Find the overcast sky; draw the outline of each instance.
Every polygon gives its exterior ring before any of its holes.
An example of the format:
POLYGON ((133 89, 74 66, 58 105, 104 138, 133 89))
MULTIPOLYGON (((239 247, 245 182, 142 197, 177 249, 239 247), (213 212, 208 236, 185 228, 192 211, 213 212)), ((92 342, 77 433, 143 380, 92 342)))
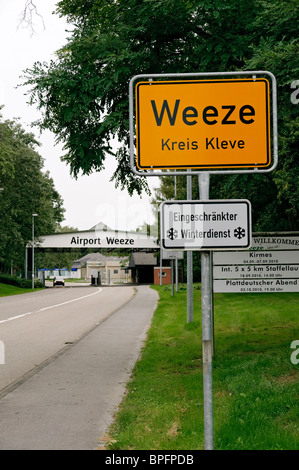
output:
MULTIPOLYGON (((28 98, 25 94, 25 88, 16 88, 22 81, 20 77, 25 69, 31 67, 35 61, 48 62, 55 57, 55 51, 65 44, 67 35, 65 30, 71 28, 60 18, 53 14, 57 0, 34 0, 41 18, 34 14, 34 34, 31 33, 31 29, 20 23, 20 18, 23 12, 26 0, 0 0, 0 33, 1 43, 0 104, 4 105, 2 112, 4 119, 20 118, 20 122, 26 131, 33 132, 42 145, 38 150, 45 160, 44 171, 48 170, 54 181, 55 186, 64 201, 65 219, 62 225, 68 225, 83 230, 89 229, 101 220, 113 229, 126 230, 135 229, 144 222, 148 223, 153 221, 152 211, 149 203, 150 199, 144 192, 142 199, 138 196, 129 197, 126 191, 115 190, 114 183, 109 182, 115 167, 114 162, 107 164, 104 172, 95 173, 90 176, 81 176, 76 180, 70 176, 69 167, 59 159, 63 153, 62 147, 54 145, 54 135, 48 131, 40 134, 38 129, 30 126, 33 121, 40 117, 39 113, 34 107, 27 105, 28 98)), ((157 178, 147 178, 151 188, 158 185, 157 178)))

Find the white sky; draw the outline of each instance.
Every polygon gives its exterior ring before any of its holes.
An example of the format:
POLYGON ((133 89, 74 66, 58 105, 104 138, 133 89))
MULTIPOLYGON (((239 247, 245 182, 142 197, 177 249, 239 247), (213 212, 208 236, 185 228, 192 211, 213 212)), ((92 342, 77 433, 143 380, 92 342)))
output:
MULTIPOLYGON (((52 14, 58 0, 35 0, 35 4, 44 21, 34 14, 34 24, 35 34, 31 35, 31 30, 19 24, 26 0, 0 0, 0 38, 1 44, 0 77, 0 105, 4 105, 2 113, 4 119, 20 118, 21 125, 29 132, 33 132, 42 145, 37 150, 45 160, 44 171, 48 170, 54 181, 55 186, 64 201, 65 219, 62 224, 85 230, 90 228, 101 220, 113 229, 126 230, 135 229, 144 222, 153 222, 152 210, 149 203, 150 199, 145 193, 142 198, 136 195, 131 198, 126 192, 115 188, 113 182, 109 182, 115 167, 113 162, 106 164, 106 171, 99 173, 95 173, 89 176, 81 176, 76 180, 70 176, 69 167, 59 159, 63 153, 62 148, 54 143, 54 135, 47 130, 40 135, 38 128, 31 128, 30 124, 41 116, 33 106, 27 105, 28 97, 24 95, 26 87, 16 88, 22 81, 20 77, 26 68, 31 68, 35 61, 48 62, 55 57, 55 51, 65 44, 67 35, 65 29, 72 29, 62 18, 52 14)), ((151 188, 158 186, 157 177, 147 179, 151 188)))

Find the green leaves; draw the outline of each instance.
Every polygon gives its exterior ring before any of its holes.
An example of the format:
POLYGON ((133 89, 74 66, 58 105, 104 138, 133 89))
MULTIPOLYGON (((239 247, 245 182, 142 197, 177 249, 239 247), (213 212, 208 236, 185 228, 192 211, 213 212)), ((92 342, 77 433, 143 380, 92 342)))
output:
POLYGON ((36 236, 47 233, 53 233, 57 224, 63 220, 63 211, 61 197, 55 189, 54 184, 48 173, 43 173, 43 158, 34 150, 37 143, 33 135, 24 131, 17 121, 0 121, 0 187, 4 187, 4 191, 0 193, 0 237, 1 241, 0 248, 0 270, 9 270, 12 261, 14 268, 22 270, 24 265, 24 247, 32 237, 32 213, 38 213, 35 223, 35 230, 36 236))
POLYGON ((121 147, 115 155, 118 163, 116 171, 110 181, 115 181, 115 186, 119 187, 123 190, 126 188, 129 194, 132 195, 136 191, 141 196, 143 189, 150 195, 145 177, 134 178, 134 176, 131 170, 129 163, 129 156, 126 147, 121 147))
MULTIPOLYGON (((25 84, 29 89, 30 102, 36 103, 43 115, 38 124, 41 129, 48 128, 56 134, 57 140, 64 143, 65 155, 61 158, 70 165, 71 173, 75 176, 101 171, 107 158, 116 158, 118 162, 117 168, 112 178, 116 185, 138 193, 147 187, 146 181, 132 174, 129 164, 128 84, 131 78, 136 74, 199 72, 246 70, 269 70, 276 75, 278 83, 279 135, 279 165, 277 171, 265 180, 259 176, 253 179, 257 194, 261 192, 266 195, 255 209, 256 227, 266 227, 270 220, 267 216, 263 222, 260 216, 260 207, 264 208, 266 214, 275 214, 272 228, 283 225, 290 230, 298 229, 298 107, 290 102, 290 84, 298 78, 297 0, 254 0, 250 3, 238 0, 209 0, 203 1, 191 0, 90 0, 83 2, 72 0, 60 0, 57 7, 58 14, 66 17, 73 27, 66 45, 57 52, 57 60, 46 64, 37 63, 26 71, 25 84), (112 137, 117 137, 120 144, 118 152, 114 152, 111 146, 112 137)), ((242 193, 243 181, 240 177, 233 180, 235 186, 225 183, 223 189, 220 184, 225 178, 215 181, 218 193, 225 197, 242 193)), ((249 192, 256 199, 250 187, 249 192)))

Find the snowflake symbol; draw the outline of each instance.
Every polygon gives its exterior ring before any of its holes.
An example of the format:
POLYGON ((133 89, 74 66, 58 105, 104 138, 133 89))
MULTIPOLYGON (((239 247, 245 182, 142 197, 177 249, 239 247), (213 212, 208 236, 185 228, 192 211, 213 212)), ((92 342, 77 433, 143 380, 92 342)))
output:
POLYGON ((172 228, 167 231, 167 237, 171 240, 175 240, 173 239, 177 238, 178 233, 177 230, 174 229, 172 228))
POLYGON ((238 238, 239 240, 245 237, 245 229, 244 229, 240 227, 239 227, 234 230, 234 234, 235 238, 238 238))

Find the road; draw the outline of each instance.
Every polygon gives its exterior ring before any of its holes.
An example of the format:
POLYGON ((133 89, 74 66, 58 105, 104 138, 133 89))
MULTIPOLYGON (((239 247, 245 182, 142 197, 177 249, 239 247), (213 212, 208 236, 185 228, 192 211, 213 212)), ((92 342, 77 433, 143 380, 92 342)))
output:
POLYGON ((4 345, 5 351, 5 364, 0 365, 0 396, 3 389, 21 380, 50 358, 77 340, 132 298, 134 292, 133 287, 115 287, 112 295, 112 290, 108 288, 92 287, 81 287, 67 288, 57 287, 22 295, 0 298, 0 339, 4 345))
POLYGON ((112 422, 114 413, 121 401, 133 367, 137 360, 158 299, 157 293, 148 286, 126 287, 100 288, 96 287, 50 289, 18 297, 0 299, 0 338, 5 344, 5 364, 0 365, 1 382, 0 405, 0 450, 94 450, 102 447, 102 438, 112 422))

